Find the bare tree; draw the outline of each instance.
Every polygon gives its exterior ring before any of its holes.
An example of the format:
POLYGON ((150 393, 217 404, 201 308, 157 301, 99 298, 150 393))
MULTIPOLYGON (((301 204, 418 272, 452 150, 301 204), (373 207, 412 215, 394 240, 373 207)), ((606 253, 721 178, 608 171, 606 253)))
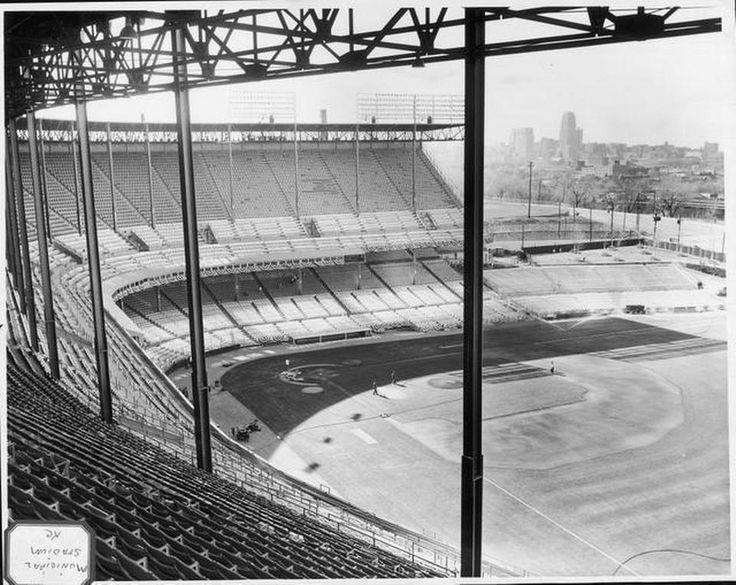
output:
POLYGON ((621 175, 613 176, 608 184, 609 189, 617 194, 617 206, 628 212, 635 211, 637 206, 644 200, 641 194, 650 190, 651 186, 651 181, 648 177, 621 175))
POLYGON ((669 215, 670 217, 674 217, 684 204, 685 198, 682 194, 672 191, 667 190, 667 191, 660 192, 660 197, 659 199, 664 215, 669 215))
POLYGON ((592 200, 590 193, 594 183, 588 178, 581 178, 571 182, 569 190, 571 199, 573 204, 573 217, 577 217, 577 209, 579 206, 592 200))

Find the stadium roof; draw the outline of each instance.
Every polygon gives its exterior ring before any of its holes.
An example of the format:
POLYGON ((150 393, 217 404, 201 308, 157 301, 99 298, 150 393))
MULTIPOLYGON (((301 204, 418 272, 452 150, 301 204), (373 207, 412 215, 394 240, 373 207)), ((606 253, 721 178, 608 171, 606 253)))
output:
MULTIPOLYGON (((71 103, 76 99, 101 99, 174 89, 174 53, 170 39, 172 30, 182 30, 184 42, 177 65, 185 65, 189 72, 180 89, 328 73, 410 65, 420 67, 426 63, 464 59, 466 52, 460 38, 466 24, 464 17, 449 19, 447 8, 400 8, 386 14, 384 22, 377 10, 363 12, 371 17, 368 25, 351 9, 256 9, 209 13, 200 10, 156 12, 5 12, 5 62, 6 112, 15 118, 27 111, 71 103)), ((485 42, 478 50, 484 57, 672 37, 721 31, 721 18, 686 19, 678 7, 623 9, 572 6, 568 7, 541 7, 517 10, 506 7, 478 7, 484 22, 494 21, 503 41, 485 42), (511 20, 533 23, 533 32, 523 36, 504 29, 503 22, 511 20)))

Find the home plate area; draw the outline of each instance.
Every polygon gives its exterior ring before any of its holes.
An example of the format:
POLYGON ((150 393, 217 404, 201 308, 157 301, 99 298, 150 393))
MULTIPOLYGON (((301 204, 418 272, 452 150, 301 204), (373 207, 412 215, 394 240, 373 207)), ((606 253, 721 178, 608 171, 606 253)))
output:
MULTIPOLYGON (((571 330, 538 322, 495 328, 484 338, 482 411, 484 467, 484 545, 492 558, 533 571, 575 575, 643 572, 656 575, 693 566, 690 551, 708 555, 716 560, 700 559, 697 572, 722 573, 728 546, 728 483, 725 346, 724 342, 621 318, 581 321, 571 330), (689 552, 665 555, 648 552, 668 548, 689 552), (621 561, 646 552, 621 568, 621 561)), ((300 477, 329 487, 336 494, 365 509, 457 545, 459 541, 459 466, 462 450, 462 381, 461 337, 452 335, 335 346, 282 356, 270 356, 232 366, 223 376, 221 385, 282 439, 256 451, 276 464, 289 461, 304 471, 300 477)))

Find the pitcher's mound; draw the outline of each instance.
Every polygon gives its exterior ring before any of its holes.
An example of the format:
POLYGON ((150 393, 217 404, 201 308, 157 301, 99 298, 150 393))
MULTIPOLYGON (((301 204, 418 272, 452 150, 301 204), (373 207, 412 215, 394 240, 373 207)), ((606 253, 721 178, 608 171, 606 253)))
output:
POLYGON ((433 387, 445 389, 455 389, 462 388, 463 384, 462 378, 446 376, 442 376, 429 379, 427 383, 433 387))

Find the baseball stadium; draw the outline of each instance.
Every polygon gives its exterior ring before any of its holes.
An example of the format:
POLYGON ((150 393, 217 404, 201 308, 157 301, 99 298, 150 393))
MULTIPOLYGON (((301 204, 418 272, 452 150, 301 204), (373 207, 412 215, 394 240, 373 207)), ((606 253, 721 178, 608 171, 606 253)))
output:
MULTIPOLYGON (((469 190, 458 165, 470 128, 462 97, 435 96, 430 114, 415 115, 433 96, 414 96, 414 120, 389 121, 385 110, 352 123, 266 121, 221 123, 87 121, 83 100, 75 98, 76 119, 35 118, 43 103, 16 109, 6 122, 7 504, 12 521, 84 521, 95 535, 95 580, 228 580, 250 578, 453 577, 462 574, 461 496, 469 268, 480 274, 480 333, 482 488, 481 577, 723 575, 730 570, 726 301, 724 223, 628 213, 472 195, 483 210, 479 264, 471 262, 467 245, 469 190), (460 103, 460 121, 444 115, 460 103)), ((163 21, 176 55, 179 33, 209 22, 197 13, 163 21)), ((64 26, 104 30, 104 26, 75 13, 64 26)), ((140 25, 157 20, 111 14, 144 36, 140 25)), ((5 17, 19 38, 30 21, 5 17)), ((250 22, 251 10, 218 18, 250 22)), ((178 116, 186 90, 176 86, 178 116)), ((372 96, 372 106, 398 99, 372 96)), ((188 37, 185 50, 199 47, 188 37)))

